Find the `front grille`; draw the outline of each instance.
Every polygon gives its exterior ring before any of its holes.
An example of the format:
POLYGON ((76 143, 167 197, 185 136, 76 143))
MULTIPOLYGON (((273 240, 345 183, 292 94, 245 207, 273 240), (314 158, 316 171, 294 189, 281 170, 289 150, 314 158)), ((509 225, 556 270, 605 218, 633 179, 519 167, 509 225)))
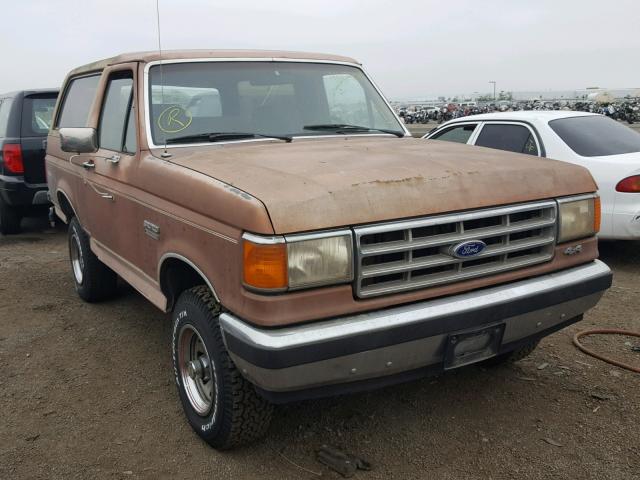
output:
POLYGON ((557 209, 554 200, 519 205, 437 216, 421 219, 388 223, 355 228, 357 257, 356 296, 363 298, 445 284, 489 275, 548 261, 553 258, 556 236, 557 209), (456 244, 471 240, 481 240, 488 246, 476 256, 460 259, 449 253, 456 244))

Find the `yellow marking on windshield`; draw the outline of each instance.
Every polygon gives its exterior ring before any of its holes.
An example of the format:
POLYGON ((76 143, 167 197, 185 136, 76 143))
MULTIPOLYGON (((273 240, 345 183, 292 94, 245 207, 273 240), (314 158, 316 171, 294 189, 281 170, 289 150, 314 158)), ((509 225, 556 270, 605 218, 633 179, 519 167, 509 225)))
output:
POLYGON ((162 132, 169 133, 176 133, 184 130, 189 127, 192 121, 192 116, 187 110, 179 106, 171 106, 162 111, 157 120, 157 125, 162 132))

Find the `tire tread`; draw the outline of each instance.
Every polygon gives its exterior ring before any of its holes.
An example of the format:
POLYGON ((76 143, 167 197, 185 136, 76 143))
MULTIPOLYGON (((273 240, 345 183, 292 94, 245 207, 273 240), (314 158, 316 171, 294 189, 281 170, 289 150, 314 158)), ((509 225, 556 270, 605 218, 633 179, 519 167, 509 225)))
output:
MULTIPOLYGON (((222 348, 221 355, 223 366, 222 372, 225 377, 223 382, 230 387, 221 393, 226 397, 221 401, 226 405, 231 405, 231 408, 224 408, 223 431, 228 432, 223 438, 206 439, 213 447, 223 450, 250 443, 264 436, 269 427, 273 413, 273 405, 258 395, 253 385, 243 377, 224 348, 222 348)), ((200 285, 190 289, 210 316, 211 330, 218 345, 225 347, 218 321, 218 316, 222 309, 212 293, 206 285, 200 285)))
POLYGON ((78 234, 83 253, 85 268, 83 281, 82 285, 76 285, 76 289, 81 298, 86 301, 91 303, 109 299, 113 297, 117 290, 117 274, 98 259, 96 255, 91 251, 90 246, 89 236, 82 227, 76 217, 73 217, 69 225, 69 241, 71 241, 71 229, 75 229, 78 234))

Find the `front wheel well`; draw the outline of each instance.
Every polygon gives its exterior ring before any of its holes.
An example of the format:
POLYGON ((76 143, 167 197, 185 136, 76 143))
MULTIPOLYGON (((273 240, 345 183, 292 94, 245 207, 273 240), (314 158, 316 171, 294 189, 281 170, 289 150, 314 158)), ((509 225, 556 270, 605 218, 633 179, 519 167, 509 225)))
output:
POLYGON ((57 197, 59 206, 66 218, 66 223, 69 223, 74 216, 75 218, 75 212, 69 200, 65 194, 58 190, 57 197))
POLYGON ((217 299, 215 292, 209 282, 203 274, 193 266, 181 259, 172 257, 166 259, 162 264, 160 268, 160 287, 167 300, 167 310, 172 311, 178 298, 182 292, 199 285, 207 285, 216 299, 217 299))

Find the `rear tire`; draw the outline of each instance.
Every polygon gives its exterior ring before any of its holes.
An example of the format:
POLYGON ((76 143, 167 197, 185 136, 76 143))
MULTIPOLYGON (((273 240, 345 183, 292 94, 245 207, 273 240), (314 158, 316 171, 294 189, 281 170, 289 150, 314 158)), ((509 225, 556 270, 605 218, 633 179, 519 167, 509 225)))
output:
POLYGON ((513 363, 521 360, 527 357, 535 350, 539 343, 539 339, 538 341, 534 341, 521 348, 505 353, 498 355, 497 356, 486 360, 482 363, 487 366, 496 366, 513 363))
POLYGON ((226 350, 218 320, 220 306, 206 285, 200 285, 184 292, 179 297, 173 312, 173 327, 172 352, 175 378, 185 414, 191 426, 198 435, 212 447, 223 450, 249 443, 265 435, 272 417, 273 406, 257 394, 255 388, 239 372, 226 350))
POLYGON ((88 302, 95 302, 108 299, 114 296, 117 290, 117 274, 99 260, 90 248, 89 237, 80 224, 76 217, 73 217, 69 225, 68 237, 71 267, 76 291, 81 298, 88 302))
POLYGON ((15 234, 19 233, 21 229, 22 212, 18 209, 10 206, 0 199, 0 233, 4 235, 15 234))

